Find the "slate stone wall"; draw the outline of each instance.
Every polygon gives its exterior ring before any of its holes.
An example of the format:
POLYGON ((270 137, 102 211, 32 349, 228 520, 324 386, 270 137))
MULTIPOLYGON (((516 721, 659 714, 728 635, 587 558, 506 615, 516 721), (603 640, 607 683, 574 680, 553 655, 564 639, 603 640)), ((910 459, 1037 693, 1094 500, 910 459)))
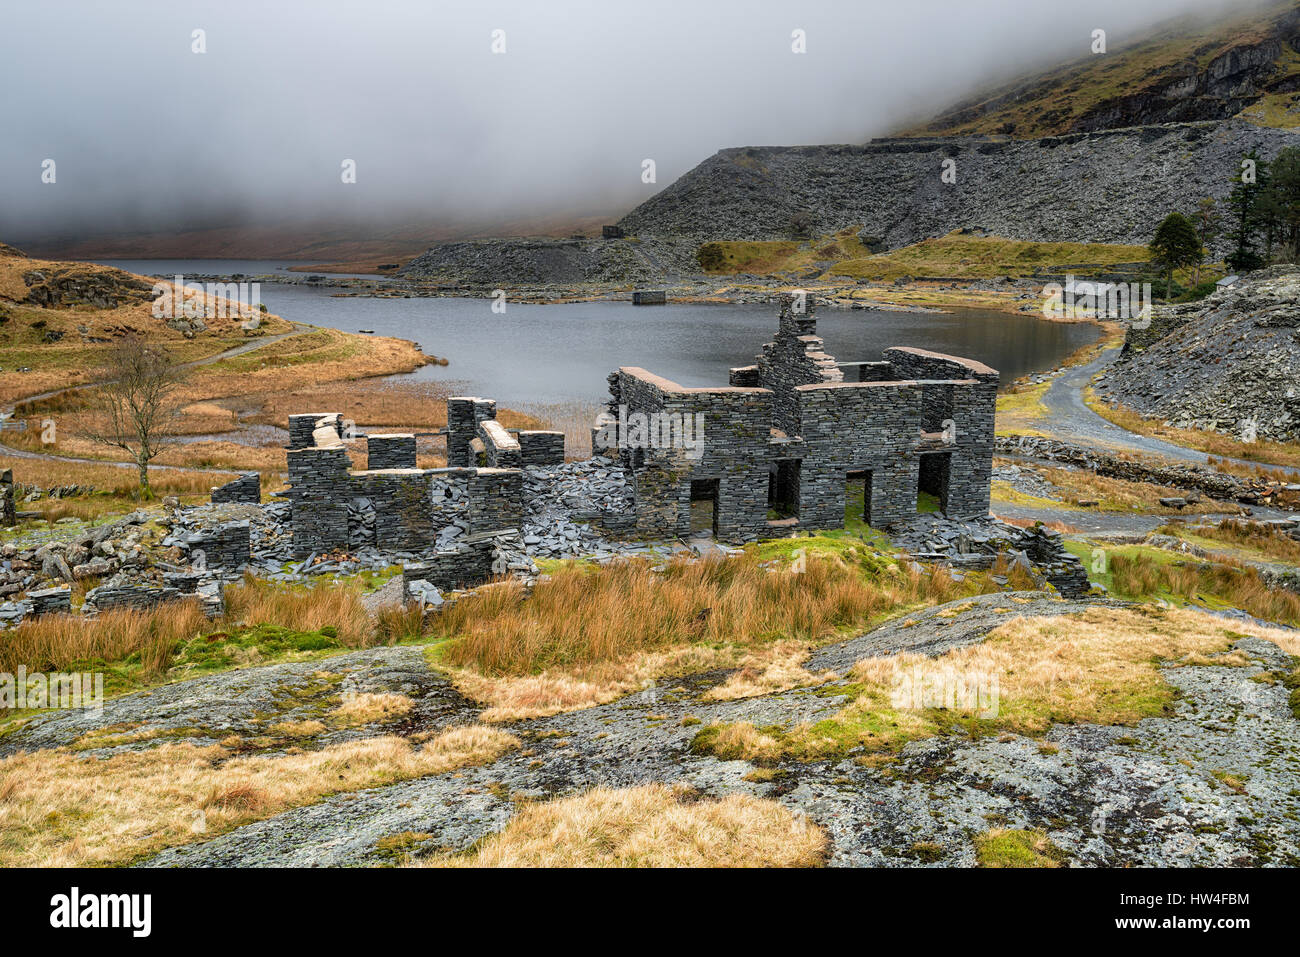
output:
POLYGON ((367 469, 372 470, 399 469, 416 469, 416 440, 413 433, 396 433, 394 434, 377 434, 367 436, 367 469))
MULTIPOLYGON (((633 471, 638 534, 652 538, 688 536, 690 528, 691 483, 716 482, 715 523, 717 536, 724 541, 748 541, 770 533, 767 520, 768 470, 773 457, 769 445, 773 392, 757 388, 722 387, 714 389, 686 388, 636 367, 621 368, 612 394, 618 404, 626 406, 626 416, 619 428, 620 462, 633 471), (684 423, 677 436, 699 441, 698 449, 684 443, 673 445, 657 441, 644 448, 626 422, 636 414, 676 417, 668 420, 684 423), (702 415, 702 431, 696 436, 697 415, 702 415)), ((665 437, 662 430, 653 430, 658 441, 665 437)))
POLYGON ((335 431, 340 439, 344 436, 344 424, 342 414, 337 412, 330 413, 315 413, 295 414, 289 416, 289 439, 287 448, 292 449, 306 448, 315 445, 314 430, 322 425, 327 425, 335 431))
POLYGON ((471 534, 520 527, 522 516, 523 474, 519 469, 480 468, 472 470, 467 482, 468 500, 466 516, 471 534))
POLYGON ((806 447, 800 472, 798 527, 808 529, 843 528, 848 473, 870 471, 869 521, 877 527, 907 518, 916 512, 919 461, 913 452, 921 421, 920 388, 907 383, 886 381, 801 386, 796 391, 799 407, 799 432, 806 447))
POLYGON ((471 467, 477 464, 470 449, 471 442, 478 437, 478 423, 496 417, 496 401, 474 397, 450 397, 447 401, 447 465, 453 467, 471 467))
POLYGON ((997 372, 977 362, 916 349, 887 349, 883 361, 840 364, 824 352, 812 313, 798 313, 793 297, 782 296, 779 330, 755 365, 730 369, 731 388, 688 389, 633 366, 610 375, 610 415, 623 416, 618 429, 618 459, 632 473, 638 534, 658 538, 689 535, 692 483, 698 495, 716 496, 716 534, 721 540, 739 542, 806 529, 842 528, 849 475, 869 481, 870 497, 864 509, 872 525, 883 526, 915 515, 919 487, 934 491, 946 513, 959 519, 988 513, 997 372), (705 416, 702 455, 686 455, 682 449, 642 448, 628 438, 636 431, 630 420, 634 413, 705 416), (779 498, 796 509, 796 524, 767 518, 774 471, 780 468, 779 498))
POLYGON ((191 564, 198 567, 237 571, 247 566, 251 559, 250 536, 250 523, 246 520, 225 523, 203 531, 190 534, 187 544, 188 557, 191 564))
POLYGON ((403 565, 404 594, 409 593, 409 583, 418 580, 426 580, 441 590, 449 590, 474 587, 490 580, 493 576, 493 567, 495 559, 495 539, 490 535, 476 537, 439 552, 423 562, 403 565))
POLYGON ((260 474, 256 472, 244 473, 238 478, 221 486, 213 487, 211 491, 211 502, 215 504, 220 503, 236 503, 259 504, 261 499, 260 474))
POLYGON ((517 469, 522 467, 521 450, 518 440, 493 418, 478 423, 478 437, 483 444, 487 466, 493 468, 508 468, 517 469))
POLYGON ((353 496, 349 476, 351 461, 342 445, 322 448, 310 447, 291 449, 287 452, 291 523, 293 531, 293 555, 304 559, 314 552, 346 549, 349 543, 348 503, 353 496))
POLYGON ((565 464, 565 433, 558 431, 529 430, 519 432, 516 437, 520 447, 522 465, 526 467, 543 467, 565 464))
POLYGON ((832 357, 825 352, 823 340, 816 335, 816 320, 812 313, 811 299, 807 299, 802 313, 796 311, 796 297, 783 294, 780 298, 779 330, 773 341, 765 344, 757 364, 759 384, 773 392, 773 416, 771 425, 791 436, 798 434, 798 414, 794 388, 804 385, 843 381, 843 374, 832 357))
POLYGON ((926 400, 923 424, 927 433, 944 431, 943 421, 935 422, 937 415, 950 422, 943 442, 936 446, 931 439, 924 449, 948 453, 946 495, 940 499, 940 508, 952 518, 968 518, 986 515, 989 509, 994 433, 995 402, 999 379, 998 372, 976 361, 910 348, 893 348, 885 351, 884 356, 901 375, 921 381, 926 400))
POLYGON ((428 547, 435 539, 438 529, 435 525, 431 488, 432 472, 408 468, 388 470, 359 472, 350 476, 352 483, 372 504, 375 516, 374 533, 376 546, 381 549, 400 551, 415 551, 428 547))

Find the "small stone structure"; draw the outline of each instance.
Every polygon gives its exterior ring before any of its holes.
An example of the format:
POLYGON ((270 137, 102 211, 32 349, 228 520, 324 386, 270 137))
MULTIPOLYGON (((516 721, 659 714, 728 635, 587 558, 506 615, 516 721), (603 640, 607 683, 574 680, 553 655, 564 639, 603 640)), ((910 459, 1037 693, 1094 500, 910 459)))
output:
POLYGON ((988 514, 998 372, 978 362, 913 348, 889 348, 881 361, 839 363, 825 352, 812 314, 801 310, 802 297, 782 296, 778 333, 752 366, 732 369, 729 387, 688 388, 632 366, 611 374, 607 424, 596 436, 597 449, 614 451, 634 476, 637 529, 642 537, 665 539, 690 535, 692 501, 712 502, 711 530, 720 541, 741 542, 811 530, 842 528, 849 492, 863 494, 863 519, 882 527, 915 515, 920 490, 936 495, 941 511, 956 519, 988 514))
POLYGON ((31 616, 36 617, 52 613, 71 613, 71 587, 66 585, 37 590, 29 591, 27 597, 31 604, 31 616))
POLYGON ((634 305, 645 305, 666 304, 667 298, 665 290, 640 290, 633 292, 632 301, 634 305))
POLYGON ((0 474, 0 525, 7 527, 13 527, 17 524, 14 481, 12 469, 4 469, 0 474))
POLYGON ((243 473, 239 478, 220 486, 211 489, 211 502, 215 504, 220 503, 236 503, 259 504, 261 499, 260 473, 255 472, 243 473))
POLYGON ((183 546, 187 549, 190 564, 196 568, 217 569, 227 572, 237 572, 246 567, 251 559, 250 526, 249 521, 236 521, 226 523, 190 534, 183 546))
MULTIPOLYGON (((517 537, 522 518, 523 462, 521 442, 495 419, 495 402, 471 397, 455 397, 448 400, 448 467, 436 469, 415 468, 415 436, 407 434, 367 436, 367 469, 355 470, 343 444, 338 413, 293 416, 289 433, 309 444, 288 450, 290 518, 294 555, 300 558, 346 550, 354 539, 369 540, 385 550, 430 554, 410 580, 423 580, 440 589, 478 585, 509 565, 503 540, 517 537), (441 548, 436 544, 447 537, 454 539, 441 548)), ((526 440, 534 460, 563 462, 563 434, 544 432, 526 440), (550 437, 559 434, 559 446, 550 437)))

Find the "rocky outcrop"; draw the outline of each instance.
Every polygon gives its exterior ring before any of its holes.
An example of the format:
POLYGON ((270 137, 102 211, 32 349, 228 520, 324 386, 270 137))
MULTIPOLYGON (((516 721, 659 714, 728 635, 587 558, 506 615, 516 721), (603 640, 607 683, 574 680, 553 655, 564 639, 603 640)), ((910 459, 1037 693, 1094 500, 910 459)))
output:
MULTIPOLYGON (((1053 462, 1080 468, 1104 477, 1138 483, 1170 487, 1204 494, 1218 500, 1289 509, 1300 509, 1300 485, 1261 478, 1242 478, 1204 466, 1173 462, 1152 464, 1089 448, 1084 448, 1049 438, 1032 436, 998 436, 995 441, 995 454, 1053 462)), ((1180 501, 1184 504, 1195 503, 1195 496, 1186 496, 1180 501)))
POLYGON ((1161 312, 1152 326, 1166 331, 1162 337, 1150 342, 1150 330, 1133 332, 1128 348, 1097 382, 1098 395, 1149 416, 1160 417, 1176 427, 1214 430, 1248 442, 1254 438, 1281 441, 1300 440, 1300 267, 1278 266, 1251 275, 1230 289, 1222 290, 1201 301, 1161 312))
POLYGON ((152 293, 152 284, 121 270, 77 263, 28 271, 22 275, 27 288, 26 303, 45 308, 66 308, 76 306, 90 306, 97 309, 116 309, 120 305, 148 301, 152 293))
POLYGON ((406 264, 396 275, 406 279, 447 283, 485 290, 538 283, 655 283, 699 268, 694 263, 694 245, 667 241, 641 242, 631 239, 502 239, 444 243, 435 246, 406 264))
POLYGON ((790 239, 796 218, 815 236, 857 226, 882 247, 898 247, 967 227, 1022 240, 1146 244, 1169 210, 1184 208, 1203 196, 1225 197, 1243 154, 1255 148, 1268 159, 1287 146, 1300 145, 1300 134, 1230 122, 1171 124, 1016 141, 974 137, 875 140, 864 145, 732 148, 720 151, 624 217, 618 226, 638 237, 690 237, 696 241, 790 239), (956 161, 956 183, 946 184, 940 178, 945 159, 956 161))

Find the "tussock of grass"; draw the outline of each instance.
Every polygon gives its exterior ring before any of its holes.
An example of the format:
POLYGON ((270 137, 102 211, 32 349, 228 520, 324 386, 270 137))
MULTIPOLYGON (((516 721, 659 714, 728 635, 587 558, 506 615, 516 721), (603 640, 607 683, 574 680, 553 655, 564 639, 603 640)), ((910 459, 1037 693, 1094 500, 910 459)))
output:
POLYGON ((361 600, 361 589, 354 584, 340 585, 321 584, 311 588, 288 588, 250 577, 240 583, 225 588, 226 620, 231 623, 268 624, 309 632, 332 628, 343 646, 355 648, 368 647, 377 642, 375 626, 361 600))
POLYGON ((998 828, 977 836, 975 840, 976 855, 978 866, 988 868, 1059 868, 1066 857, 1066 853, 1052 843, 1043 830, 1010 830, 998 828))
POLYGON ((740 669, 721 684, 706 692, 700 700, 709 701, 735 700, 820 684, 837 676, 829 670, 814 674, 801 667, 811 648, 806 644, 797 642, 779 642, 768 648, 760 649, 745 655, 740 662, 740 669))
POLYGON ((1287 562, 1300 563, 1300 543, 1275 527, 1262 523, 1238 520, 1225 520, 1216 525, 1190 529, 1182 525, 1167 525, 1158 529, 1158 533, 1176 536, 1191 541, 1204 540, 1243 548, 1270 559, 1287 562))
POLYGON ((1293 625, 1300 624, 1300 595, 1283 589, 1270 587, 1255 568, 1241 566, 1230 559, 1222 558, 1213 563, 1171 561, 1162 563, 1141 550, 1130 554, 1115 554, 1108 560, 1109 589, 1118 595, 1135 599, 1161 597, 1207 605, 1223 604, 1243 610, 1260 619, 1293 625))
POLYGON ((379 721, 390 721, 409 713, 414 706, 414 701, 406 695, 395 693, 358 693, 345 696, 340 705, 331 712, 330 719, 334 724, 344 726, 357 726, 379 721))
MULTIPOLYGON (((665 676, 736 666, 743 651, 734 646, 715 647, 691 644, 659 652, 635 654, 613 661, 547 669, 535 675, 483 675, 469 668, 453 668, 448 672, 455 686, 463 695, 488 705, 479 717, 486 722, 510 721, 547 716, 607 703, 629 693, 653 687, 665 676)), ((436 647, 429 655, 433 663, 440 664, 436 647)))
POLYGON ((0 761, 0 866, 88 866, 129 862, 167 847, 211 837, 289 808, 310 804, 330 794, 384 785, 486 763, 520 745, 515 736, 482 725, 449 729, 420 747, 392 735, 332 745, 321 750, 273 756, 234 756, 221 745, 168 744, 145 751, 124 752, 105 759, 82 756, 63 748, 15 755, 0 761))
POLYGON ((421 862, 422 866, 515 867, 810 867, 822 864, 828 841, 821 829, 774 801, 733 794, 720 800, 697 799, 689 793, 656 784, 619 790, 597 788, 582 795, 524 808, 498 833, 467 855, 421 862))
POLYGON ((151 611, 123 609, 106 611, 89 620, 70 614, 56 614, 28 620, 0 638, 0 672, 15 673, 23 665, 30 672, 63 672, 88 663, 115 661, 137 657, 146 675, 159 676, 164 673, 178 644, 195 636, 208 622, 196 601, 182 601, 151 611))
POLYGON ((432 622, 432 637, 447 639, 430 654, 433 663, 449 668, 460 691, 491 706, 484 720, 507 720, 551 714, 604 702, 649 685, 660 676, 738 665, 747 652, 781 641, 815 643, 913 605, 945 602, 982 586, 956 583, 945 569, 902 568, 871 555, 862 542, 801 539, 794 543, 805 550, 802 573, 792 572, 793 564, 763 567, 793 546, 780 542, 725 561, 671 562, 659 573, 646 561, 627 561, 600 568, 567 565, 556 567, 551 580, 539 583, 527 598, 521 585, 507 581, 462 598, 432 622))

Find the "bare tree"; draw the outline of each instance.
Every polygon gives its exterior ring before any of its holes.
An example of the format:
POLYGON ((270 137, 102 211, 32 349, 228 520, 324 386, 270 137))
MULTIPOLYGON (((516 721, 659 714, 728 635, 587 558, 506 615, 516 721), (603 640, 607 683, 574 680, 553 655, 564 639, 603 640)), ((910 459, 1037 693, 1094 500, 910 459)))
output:
POLYGON ((117 341, 110 351, 102 376, 104 384, 99 387, 94 417, 86 435, 95 442, 125 450, 138 465, 140 489, 145 496, 151 495, 148 470, 149 462, 169 446, 167 439, 180 414, 180 404, 176 395, 182 369, 164 347, 150 344, 135 336, 127 336, 117 341))

